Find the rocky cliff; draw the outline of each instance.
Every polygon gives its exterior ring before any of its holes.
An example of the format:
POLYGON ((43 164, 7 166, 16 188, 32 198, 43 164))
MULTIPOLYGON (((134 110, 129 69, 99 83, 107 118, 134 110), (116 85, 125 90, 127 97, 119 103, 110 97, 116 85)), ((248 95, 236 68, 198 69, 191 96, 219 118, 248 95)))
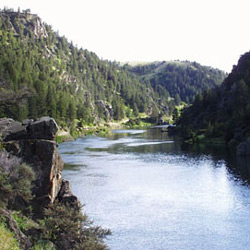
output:
POLYGON ((98 249, 107 249, 103 239, 111 232, 98 226, 93 226, 93 222, 89 220, 87 215, 81 213, 81 205, 76 196, 72 194, 71 187, 69 181, 62 179, 63 162, 58 152, 55 137, 58 127, 54 119, 46 116, 36 120, 25 120, 21 123, 7 118, 0 118, 0 249, 20 249, 24 250, 39 249, 87 249, 91 250, 98 249))
POLYGON ((13 29, 15 35, 19 36, 20 32, 23 32, 24 36, 30 33, 30 29, 34 34, 33 38, 39 39, 44 38, 48 38, 48 34, 45 26, 41 19, 36 15, 35 14, 31 14, 29 10, 24 11, 23 13, 19 12, 16 12, 12 10, 8 10, 5 12, 0 12, 0 18, 4 19, 5 18, 9 18, 9 28, 13 29), (17 19, 20 20, 20 24, 16 22, 17 19))
POLYGON ((21 123, 13 120, 14 119, 2 118, 0 120, 0 141, 5 150, 11 154, 19 158, 21 162, 25 163, 32 167, 35 173, 36 177, 33 190, 34 197, 35 197, 33 201, 36 212, 42 212, 45 206, 53 202, 57 199, 62 202, 66 201, 69 202, 77 201, 77 198, 72 194, 69 182, 62 179, 63 163, 57 149, 57 144, 55 140, 55 136, 58 130, 58 127, 54 119, 49 117, 43 117, 36 120, 25 120, 21 123))

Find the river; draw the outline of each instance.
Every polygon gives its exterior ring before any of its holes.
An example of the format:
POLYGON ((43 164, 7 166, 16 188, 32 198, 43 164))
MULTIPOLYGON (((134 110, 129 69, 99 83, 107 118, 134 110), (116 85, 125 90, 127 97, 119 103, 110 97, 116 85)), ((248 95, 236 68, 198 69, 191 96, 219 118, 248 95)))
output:
POLYGON ((74 194, 85 204, 84 210, 97 225, 111 229, 112 233, 105 242, 111 250, 214 250, 250 250, 250 208, 249 161, 236 159, 221 146, 184 146, 171 138, 159 129, 150 129, 148 130, 116 130, 109 136, 105 138, 91 136, 79 138, 75 141, 62 143, 59 147, 65 166, 63 173, 64 178, 71 181, 74 194))

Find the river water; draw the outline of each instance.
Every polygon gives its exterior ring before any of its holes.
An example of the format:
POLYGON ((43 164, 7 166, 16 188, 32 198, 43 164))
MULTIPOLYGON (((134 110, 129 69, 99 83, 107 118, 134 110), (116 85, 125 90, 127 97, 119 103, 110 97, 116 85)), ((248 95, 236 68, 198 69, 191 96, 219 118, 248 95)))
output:
POLYGON ((236 159, 221 146, 206 146, 202 145, 191 147, 184 146, 169 137, 159 129, 151 129, 147 130, 115 130, 110 137, 104 138, 91 136, 77 139, 76 141, 63 143, 58 147, 66 167, 63 172, 64 178, 71 180, 73 191, 85 205, 84 210, 97 225, 111 229, 112 235, 105 241, 111 250, 199 250, 250 250, 250 207, 249 162, 245 159, 236 159))

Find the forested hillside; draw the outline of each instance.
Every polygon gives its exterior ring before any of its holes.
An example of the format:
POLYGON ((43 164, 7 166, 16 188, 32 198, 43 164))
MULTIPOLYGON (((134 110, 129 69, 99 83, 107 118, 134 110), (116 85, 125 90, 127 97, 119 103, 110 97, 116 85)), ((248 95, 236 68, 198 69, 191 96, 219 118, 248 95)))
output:
POLYGON ((192 103, 195 95, 204 89, 216 86, 222 81, 225 73, 194 63, 181 62, 167 63, 155 63, 143 66, 131 67, 127 65, 123 66, 117 63, 99 59, 97 55, 87 50, 80 49, 66 39, 55 32, 36 15, 31 14, 29 10, 16 12, 6 9, 0 12, 0 118, 5 116, 20 120, 27 118, 34 118, 48 115, 56 118, 58 122, 70 122, 76 118, 85 124, 89 124, 115 120, 121 120, 125 117, 137 117, 140 111, 154 117, 165 115, 171 115, 177 105, 182 102, 192 103))
POLYGON ((227 143, 231 146, 235 146, 250 136, 250 126, 249 128, 250 120, 250 52, 246 52, 239 60, 238 65, 234 67, 232 71, 228 76, 220 87, 218 87, 213 90, 209 90, 198 96, 192 106, 184 110, 182 117, 178 123, 178 131, 187 139, 198 139, 203 137, 210 138, 217 138, 227 143))
POLYGON ((202 92, 207 89, 213 88, 216 86, 220 85, 226 76, 226 75, 223 71, 209 67, 203 66, 195 62, 181 61, 171 61, 167 62, 163 61, 164 62, 157 62, 145 64, 137 65, 133 67, 127 65, 126 67, 132 72, 139 76, 146 83, 150 82, 151 85, 156 92, 160 95, 165 95, 163 96, 174 98, 176 105, 179 105, 181 101, 190 104, 194 102, 196 95, 202 92))
POLYGON ((1 103, 0 116, 7 116, 20 120, 27 117, 36 117, 45 115, 49 115, 55 117, 60 120, 65 119, 71 120, 75 118, 83 119, 88 122, 97 121, 101 119, 107 120, 112 119, 121 120, 126 114, 127 116, 141 112, 149 112, 154 108, 161 111, 162 107, 155 101, 157 100, 151 87, 141 83, 134 75, 123 69, 117 64, 112 62, 100 60, 95 54, 86 50, 79 49, 71 43, 69 43, 65 37, 61 37, 51 29, 49 25, 43 23, 38 16, 30 14, 29 11, 19 12, 14 12, 10 10, 0 12, 0 87, 1 103))

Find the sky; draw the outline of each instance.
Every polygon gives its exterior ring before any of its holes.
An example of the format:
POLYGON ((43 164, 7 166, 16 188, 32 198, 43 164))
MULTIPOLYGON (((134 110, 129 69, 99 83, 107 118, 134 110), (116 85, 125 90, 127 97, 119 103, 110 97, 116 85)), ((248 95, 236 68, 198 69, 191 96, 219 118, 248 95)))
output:
POLYGON ((249 12, 250 6, 250 0, 66 0, 1 0, 0 8, 8 7, 16 10, 19 6, 21 10, 30 9, 32 13, 37 14, 56 31, 65 36, 77 46, 95 52, 100 58, 120 62, 144 62, 178 60, 195 61, 203 65, 221 69, 227 72, 231 71, 233 65, 237 64, 239 56, 250 50, 250 34, 249 30, 250 18, 249 12))

